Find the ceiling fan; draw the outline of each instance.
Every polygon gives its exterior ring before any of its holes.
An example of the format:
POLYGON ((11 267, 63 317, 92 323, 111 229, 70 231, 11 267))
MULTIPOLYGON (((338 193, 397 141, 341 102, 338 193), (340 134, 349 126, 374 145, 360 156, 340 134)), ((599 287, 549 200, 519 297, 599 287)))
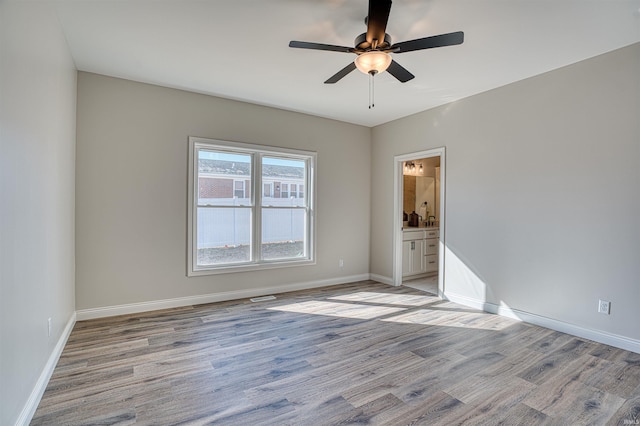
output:
POLYGON ((413 51, 462 44, 464 39, 464 33, 460 31, 401 42, 393 44, 391 38, 386 32, 386 28, 392 4, 392 0, 369 0, 368 16, 364 19, 367 26, 367 32, 356 37, 353 48, 326 44, 298 41, 291 41, 288 47, 297 48, 352 53, 357 55, 355 61, 351 63, 325 81, 324 84, 334 84, 357 68, 364 73, 372 76, 386 70, 399 81, 404 83, 416 77, 390 57, 390 53, 398 54, 413 51))

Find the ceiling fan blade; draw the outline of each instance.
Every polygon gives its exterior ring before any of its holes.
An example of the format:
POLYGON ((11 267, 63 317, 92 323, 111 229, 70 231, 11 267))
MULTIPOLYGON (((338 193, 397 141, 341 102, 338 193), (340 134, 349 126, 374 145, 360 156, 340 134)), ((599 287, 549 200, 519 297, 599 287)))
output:
POLYGON ((427 37, 419 39, 401 42, 395 44, 391 46, 395 53, 402 53, 412 51, 441 47, 462 44, 464 40, 464 33, 460 31, 440 35, 427 37))
POLYGON ((349 53, 353 51, 353 48, 341 46, 317 43, 298 41, 290 41, 289 47, 293 48, 297 48, 317 50, 333 51, 340 52, 349 53))
POLYGON ((354 62, 351 62, 351 63, 335 74, 324 82, 326 84, 333 84, 337 82, 351 72, 356 69, 356 66, 354 62))
POLYGON ((386 28, 390 12, 392 1, 390 0, 369 0, 369 7, 367 19, 367 28, 366 39, 375 49, 374 40, 378 40, 378 44, 382 44, 385 40, 386 28))
POLYGON ((403 83, 404 83, 414 78, 415 76, 402 66, 392 59, 392 61, 388 68, 387 67, 387 71, 398 80, 403 83))

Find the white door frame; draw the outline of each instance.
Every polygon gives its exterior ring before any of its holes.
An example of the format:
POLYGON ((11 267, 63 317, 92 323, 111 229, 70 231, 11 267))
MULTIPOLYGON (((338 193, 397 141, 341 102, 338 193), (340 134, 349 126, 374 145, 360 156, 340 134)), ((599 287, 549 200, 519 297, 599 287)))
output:
POLYGON ((439 242, 438 294, 443 298, 444 290, 445 225, 445 179, 446 175, 445 170, 445 147, 435 148, 435 149, 394 156, 394 201, 393 224, 393 268, 392 279, 394 287, 402 285, 402 222, 403 200, 403 166, 404 162, 423 158, 436 157, 440 156, 440 184, 439 229, 440 233, 439 242))

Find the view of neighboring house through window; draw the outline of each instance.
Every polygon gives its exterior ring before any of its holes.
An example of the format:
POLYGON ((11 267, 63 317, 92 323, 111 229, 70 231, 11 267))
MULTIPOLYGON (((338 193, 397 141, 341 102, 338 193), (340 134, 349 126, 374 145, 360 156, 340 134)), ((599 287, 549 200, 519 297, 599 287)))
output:
POLYGON ((192 177, 189 208, 189 274, 194 275, 247 268, 282 265, 288 263, 296 264, 313 261, 312 245, 313 229, 311 194, 305 191, 313 180, 315 153, 280 149, 270 147, 213 141, 200 138, 190 138, 190 172, 192 177))

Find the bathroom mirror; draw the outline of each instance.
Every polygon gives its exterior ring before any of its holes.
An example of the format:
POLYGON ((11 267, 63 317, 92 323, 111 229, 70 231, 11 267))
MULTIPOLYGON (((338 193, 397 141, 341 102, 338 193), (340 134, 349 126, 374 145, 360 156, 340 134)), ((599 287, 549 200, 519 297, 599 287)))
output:
POLYGON ((440 190, 439 186, 440 170, 439 157, 432 158, 420 159, 406 162, 404 167, 403 194, 403 211, 409 214, 414 211, 422 217, 421 227, 429 220, 429 216, 433 216, 431 219, 434 225, 439 223, 439 200, 440 190))

